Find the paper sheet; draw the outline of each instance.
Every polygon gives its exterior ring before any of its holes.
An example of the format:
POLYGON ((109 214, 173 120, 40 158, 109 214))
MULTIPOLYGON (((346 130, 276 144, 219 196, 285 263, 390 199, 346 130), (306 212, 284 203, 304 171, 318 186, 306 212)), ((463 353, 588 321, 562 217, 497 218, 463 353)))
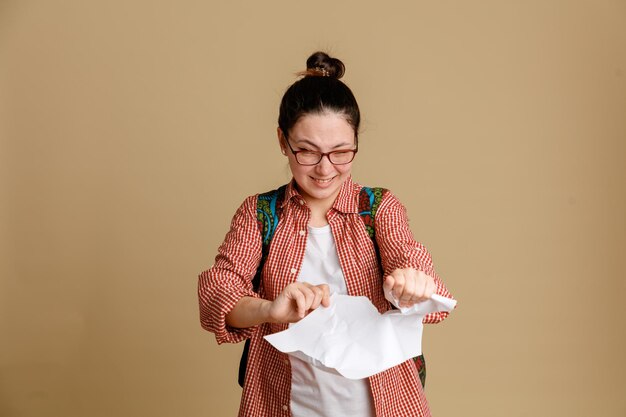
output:
MULTIPOLYGON (((329 307, 321 306, 284 331, 265 336, 266 340, 282 352, 288 353, 300 358, 308 357, 310 362, 328 370, 334 370, 345 377, 352 379, 361 379, 383 371, 421 354, 421 341, 423 328, 422 319, 426 314, 439 311, 452 311, 457 301, 434 294, 431 299, 408 308, 389 311, 381 315, 367 297, 360 297, 332 294, 329 307)), ((387 292, 386 297, 397 306, 397 301, 387 292)))

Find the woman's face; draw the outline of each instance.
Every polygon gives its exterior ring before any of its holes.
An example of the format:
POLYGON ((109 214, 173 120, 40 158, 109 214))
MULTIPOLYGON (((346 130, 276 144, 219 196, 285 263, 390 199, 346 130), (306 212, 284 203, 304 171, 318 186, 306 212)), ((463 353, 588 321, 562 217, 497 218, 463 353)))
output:
POLYGON ((289 146, 295 151, 314 151, 324 153, 340 150, 352 150, 356 148, 354 128, 346 121, 343 115, 332 112, 325 112, 320 114, 311 114, 301 117, 291 130, 287 139, 279 127, 278 132, 280 146, 283 152, 288 158, 291 171, 301 194, 308 203, 324 202, 332 205, 343 183, 350 175, 352 162, 344 165, 333 165, 325 155, 318 164, 310 166, 299 165, 289 146))

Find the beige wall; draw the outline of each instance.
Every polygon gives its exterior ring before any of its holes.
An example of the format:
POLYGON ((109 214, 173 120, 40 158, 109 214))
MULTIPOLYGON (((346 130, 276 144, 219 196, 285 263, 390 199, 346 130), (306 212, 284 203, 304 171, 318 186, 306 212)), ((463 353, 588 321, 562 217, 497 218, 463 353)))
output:
POLYGON ((288 181, 288 172, 275 141, 276 112, 281 94, 312 51, 321 48, 336 54, 347 64, 346 80, 359 98, 364 118, 361 148, 354 177, 363 183, 391 188, 407 206, 415 235, 431 249, 438 270, 461 303, 446 323, 426 329, 424 342, 429 366, 427 393, 435 416, 626 416, 624 272, 626 268, 626 3, 622 1, 479 1, 331 2, 81 1, 1 1, 0 6, 0 417, 234 416, 240 393, 235 380, 240 346, 217 346, 212 335, 201 330, 197 318, 196 273, 209 266, 234 211, 245 196, 288 181))

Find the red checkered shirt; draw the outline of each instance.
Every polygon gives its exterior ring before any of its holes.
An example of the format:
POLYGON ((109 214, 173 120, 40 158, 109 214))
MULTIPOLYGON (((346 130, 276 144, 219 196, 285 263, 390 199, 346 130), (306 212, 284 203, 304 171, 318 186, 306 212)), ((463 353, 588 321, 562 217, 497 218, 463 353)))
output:
MULTIPOLYGON (((251 338, 246 377, 238 416, 290 416, 291 368, 287 356, 270 345, 262 336, 287 329, 287 324, 262 324, 254 327, 241 329, 228 326, 224 318, 242 297, 248 296, 274 300, 287 285, 296 281, 304 257, 310 211, 291 181, 286 190, 281 215, 263 270, 262 280, 258 293, 254 293, 251 282, 261 258, 262 242, 256 215, 257 195, 248 197, 239 208, 233 218, 230 229, 218 251, 214 265, 199 276, 198 288, 201 326, 214 334, 218 343, 235 343, 251 338)), ((404 207, 391 192, 385 192, 375 216, 376 240, 379 248, 383 274, 379 267, 373 243, 358 212, 358 198, 361 187, 349 178, 344 183, 327 217, 335 242, 349 295, 368 297, 381 313, 390 309, 390 303, 384 298, 382 286, 384 276, 399 268, 413 268, 422 270, 435 279, 438 294, 452 297, 434 270, 430 254, 412 235, 404 207)), ((402 416, 431 416, 414 362, 409 360, 401 364, 369 378, 377 416, 395 417, 402 416)), ((424 323, 438 323, 449 314, 441 312, 426 315, 424 323)), ((233 369, 233 380, 237 373, 233 369)))

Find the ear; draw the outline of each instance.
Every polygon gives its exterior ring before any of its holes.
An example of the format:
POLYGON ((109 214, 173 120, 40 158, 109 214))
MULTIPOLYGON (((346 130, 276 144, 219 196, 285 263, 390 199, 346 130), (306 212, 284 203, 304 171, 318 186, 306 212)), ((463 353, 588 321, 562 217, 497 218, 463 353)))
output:
POLYGON ((279 145, 281 149, 281 153, 284 155, 287 155, 286 146, 286 140, 285 136, 279 126, 277 129, 277 134, 279 145))

